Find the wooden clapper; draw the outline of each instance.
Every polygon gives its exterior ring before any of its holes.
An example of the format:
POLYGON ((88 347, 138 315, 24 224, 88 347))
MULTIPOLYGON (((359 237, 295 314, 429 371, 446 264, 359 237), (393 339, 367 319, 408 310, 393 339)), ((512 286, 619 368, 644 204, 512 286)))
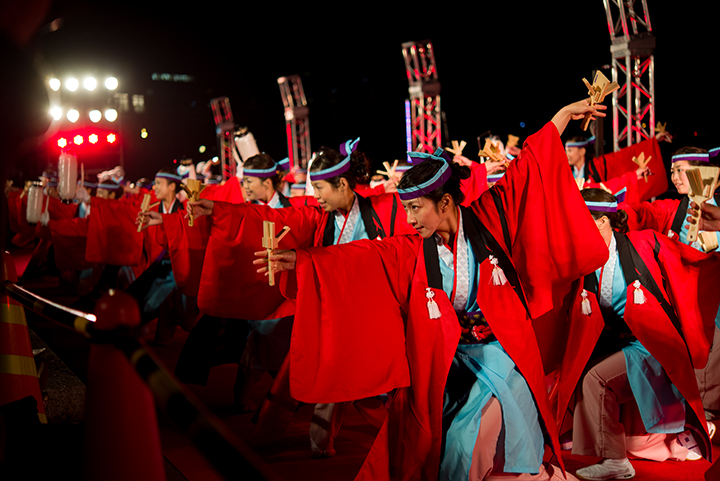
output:
MULTIPOLYGON (((186 179, 187 184, 180 184, 181 189, 185 191, 188 197, 188 203, 193 202, 197 202, 199 199, 199 195, 206 186, 200 180, 194 179, 186 179)), ((194 215, 192 209, 189 209, 188 220, 188 224, 190 227, 194 226, 194 215)))
MULTIPOLYGON (((143 200, 141 204, 141 212, 146 212, 160 204, 160 200, 150 205, 151 198, 151 194, 144 194, 143 200)), ((138 226, 137 233, 141 232, 144 222, 144 216, 138 226)))
POLYGON ((281 232, 276 238, 275 233, 275 223, 270 221, 263 221, 263 233, 262 246, 267 249, 268 261, 268 267, 269 285, 274 287, 275 283, 274 272, 272 268, 272 262, 270 262, 269 258, 273 250, 277 248, 279 243, 290 230, 290 226, 285 226, 281 232))
POLYGON ((492 139, 486 138, 484 148, 479 152, 479 156, 488 158, 492 161, 496 162, 500 162, 504 164, 508 164, 509 163, 508 159, 504 156, 500 150, 491 140, 492 139))
MULTIPOLYGON (((644 152, 641 152, 639 156, 635 157, 635 156, 632 157, 632 161, 636 163, 640 168, 645 168, 653 156, 649 156, 646 160, 644 152)), ((647 184, 648 181, 647 174, 647 170, 643 175, 644 179, 647 184)))
MULTIPOLYGON (((712 198, 714 191, 720 172, 720 167, 710 166, 702 166, 687 170, 686 173, 690 186, 689 198, 699 206, 704 202, 712 198)), ((699 227, 698 222, 689 225, 688 242, 693 242, 697 240, 699 227)), ((700 214, 698 212, 698 216, 692 216, 697 220, 700 214)))
MULTIPOLYGON (((590 105, 592 106, 603 102, 606 96, 620 88, 617 82, 611 82, 599 71, 597 71, 592 85, 583 77, 583 81, 588 89, 588 93, 590 96, 590 105)), ((587 130, 592 115, 588 112, 585 116, 581 125, 583 130, 587 130)))
POLYGON ((459 142, 455 140, 454 139, 451 143, 452 147, 449 147, 444 150, 446 150, 452 153, 457 156, 462 155, 463 150, 466 145, 466 141, 461 141, 459 142))

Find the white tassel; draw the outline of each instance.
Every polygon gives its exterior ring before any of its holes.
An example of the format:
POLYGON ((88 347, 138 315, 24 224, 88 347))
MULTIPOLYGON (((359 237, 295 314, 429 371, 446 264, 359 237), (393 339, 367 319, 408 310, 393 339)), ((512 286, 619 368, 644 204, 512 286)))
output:
POLYGON ((675 236, 675 233, 672 229, 668 231, 667 236, 667 237, 671 239, 675 236))
POLYGON ((590 316, 592 313, 591 303, 587 297, 588 296, 587 292, 584 288, 580 296, 584 299, 581 302, 581 310, 582 314, 590 316))
POLYGON ((634 304, 639 305, 640 305, 644 304, 646 300, 645 297, 644 292, 640 288, 641 284, 639 280, 635 280, 633 284, 635 288, 634 293, 634 304))
POLYGON ((426 288, 426 296, 428 300, 427 305, 430 320, 431 319, 437 319, 441 317, 441 313, 437 304, 433 299, 435 295, 431 288, 426 288))
POLYGON ((490 262, 493 266, 493 269, 491 274, 492 280, 492 284, 496 286, 507 284, 507 280, 503 270, 498 265, 498 259, 490 254, 489 258, 490 262))

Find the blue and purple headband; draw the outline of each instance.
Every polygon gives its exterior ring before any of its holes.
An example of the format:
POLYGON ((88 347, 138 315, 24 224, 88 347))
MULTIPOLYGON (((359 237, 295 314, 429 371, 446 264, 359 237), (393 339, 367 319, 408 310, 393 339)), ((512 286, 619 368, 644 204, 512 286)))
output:
POLYGON ((717 157, 720 152, 720 147, 715 148, 711 149, 708 152, 709 157, 712 158, 717 157))
POLYGON ((257 177, 264 178, 268 178, 280 172, 287 171, 289 168, 289 158, 286 158, 276 162, 274 166, 270 168, 264 169, 243 169, 243 176, 257 177))
POLYGON ((498 174, 492 174, 487 176, 487 182, 490 183, 494 183, 498 181, 504 176, 506 172, 504 171, 498 174))
POLYGON ((118 190, 122 187, 118 184, 117 185, 114 181, 111 183, 99 183, 97 184, 97 188, 101 189, 110 190, 118 190))
POLYGON ((428 180, 418 185, 403 189, 398 188, 398 194, 401 200, 411 200, 428 194, 445 184, 452 174, 452 170, 450 164, 446 158, 447 154, 442 149, 438 149, 435 154, 431 154, 416 152, 408 152, 408 156, 416 160, 420 163, 426 160, 431 159, 441 161, 441 166, 435 175, 428 180))
POLYGON ((617 212, 618 204, 623 202, 625 198, 626 194, 626 189, 625 187, 614 195, 616 200, 612 202, 607 202, 585 201, 585 203, 589 209, 589 210, 594 211, 613 213, 617 212))
POLYGON ((156 179, 158 178, 162 178, 177 182, 181 182, 182 181, 182 177, 180 175, 169 173, 162 172, 158 172, 155 177, 156 179))
POLYGON ((306 190, 306 184, 304 183, 294 183, 296 184, 291 184, 290 189, 302 189, 303 191, 306 190))
POLYGON ((351 165, 351 154, 357 149, 357 145, 360 139, 359 137, 353 141, 348 141, 340 146, 340 153, 346 157, 343 160, 334 166, 318 171, 312 171, 309 173, 311 181, 324 180, 341 175, 348 171, 351 165))
POLYGON ((89 182, 87 181, 83 182, 82 180, 78 180, 77 185, 89 188, 95 188, 99 185, 96 183, 89 182))
POLYGON ((569 142, 565 143, 565 147, 571 147, 584 148, 595 143, 595 136, 593 136, 583 141, 569 142))
POLYGON ((219 176, 211 176, 213 177, 209 177, 204 180, 205 185, 216 185, 221 183, 221 179, 223 179, 219 176))
POLYGON ((672 156, 671 163, 679 161, 692 161, 709 162, 710 157, 710 153, 686 153, 684 154, 680 154, 672 156))

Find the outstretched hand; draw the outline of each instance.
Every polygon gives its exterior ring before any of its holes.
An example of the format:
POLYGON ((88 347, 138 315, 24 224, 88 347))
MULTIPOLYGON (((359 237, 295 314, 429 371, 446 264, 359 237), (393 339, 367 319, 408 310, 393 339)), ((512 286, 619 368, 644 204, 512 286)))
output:
POLYGON ((159 225, 163 223, 162 215, 156 211, 150 211, 142 212, 144 211, 139 211, 134 224, 139 225, 142 221, 143 225, 143 229, 144 229, 151 225, 159 225))
POLYGON ((686 219, 690 224, 694 224, 698 223, 699 230, 710 231, 720 231, 720 207, 711 204, 703 203, 701 214, 697 217, 699 213, 699 207, 693 200, 687 212, 690 216, 686 219))
POLYGON ((564 107, 553 117, 552 121, 558 129, 559 134, 562 134, 570 120, 579 120, 584 118, 587 113, 591 113, 591 120, 594 120, 598 117, 604 117, 607 115, 602 111, 607 109, 607 106, 600 104, 590 105, 590 99, 584 99, 568 105, 564 107))
POLYGON ((196 217, 207 215, 211 215, 213 211, 214 202, 210 200, 206 199, 201 199, 195 202, 188 202, 188 212, 185 217, 187 218, 191 213, 196 217))
POLYGON ((255 265, 264 265, 255 272, 268 276, 268 262, 272 268, 274 273, 278 273, 295 269, 297 257, 295 250, 279 250, 277 249, 272 251, 268 261, 267 250, 258 251, 253 254, 259 258, 252 262, 255 265))

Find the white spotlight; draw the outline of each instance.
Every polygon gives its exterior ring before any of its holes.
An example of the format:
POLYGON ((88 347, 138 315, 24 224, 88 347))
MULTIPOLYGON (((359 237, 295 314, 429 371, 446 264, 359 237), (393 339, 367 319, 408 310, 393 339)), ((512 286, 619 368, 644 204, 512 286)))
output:
POLYGON ((99 122, 102 118, 102 115, 101 111, 97 110, 93 110, 89 112, 89 117, 92 122, 95 123, 99 122))
POLYGON ((114 109, 109 109, 105 111, 105 116, 106 120, 110 122, 114 122, 117 119, 118 115, 117 111, 114 109))
POLYGON ((97 80, 92 77, 88 77, 84 79, 83 84, 84 88, 89 91, 93 91, 97 86, 97 80))
POLYGON ((53 78, 48 81, 50 88, 54 91, 58 91, 61 85, 61 84, 60 80, 56 78, 53 78))
POLYGON ((59 121, 62 117, 62 109, 59 107, 54 107, 50 109, 50 113, 54 120, 59 121))
POLYGON ((79 113, 76 109, 72 109, 67 112, 67 118, 70 122, 75 123, 79 118, 79 113))
POLYGON ((77 90, 79 86, 79 81, 75 78, 69 78, 66 82, 66 87, 68 90, 73 92, 77 90))
POLYGON ((110 77, 105 80, 105 87, 109 90, 113 90, 117 89, 118 85, 118 80, 114 77, 110 77))

